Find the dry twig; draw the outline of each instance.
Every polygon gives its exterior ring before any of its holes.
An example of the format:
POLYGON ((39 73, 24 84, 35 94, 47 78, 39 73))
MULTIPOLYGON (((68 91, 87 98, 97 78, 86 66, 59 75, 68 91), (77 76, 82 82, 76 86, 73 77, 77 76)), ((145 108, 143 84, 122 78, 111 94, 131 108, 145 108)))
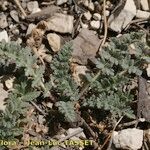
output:
POLYGON ((43 115, 45 116, 46 114, 40 107, 39 109, 39 105, 38 107, 34 102, 31 101, 30 103, 43 115))
POLYGON ((20 10, 24 17, 28 16, 27 15, 21 5, 19 0, 14 0, 15 3, 20 10))
POLYGON ((107 138, 101 147, 102 150, 107 143, 109 139, 110 139, 109 146, 108 146, 107 150, 110 150, 111 144, 112 144, 112 135, 113 135, 113 133, 120 122, 123 119, 123 116, 118 121, 115 125, 112 131, 107 138), (111 138, 111 139, 110 138, 111 138))
POLYGON ((108 27, 106 13, 106 0, 103 0, 103 8, 104 22, 104 37, 102 42, 99 47, 99 52, 100 52, 105 43, 107 37, 108 27))

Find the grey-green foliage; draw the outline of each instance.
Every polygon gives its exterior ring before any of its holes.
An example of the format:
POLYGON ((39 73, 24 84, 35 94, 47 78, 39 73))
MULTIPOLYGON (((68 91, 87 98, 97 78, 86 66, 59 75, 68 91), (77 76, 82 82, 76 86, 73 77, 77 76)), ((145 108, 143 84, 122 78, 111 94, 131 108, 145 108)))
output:
MULTIPOLYGON (((8 106, 5 112, 1 117, 0 127, 8 131, 11 127, 12 129, 9 135, 3 135, 6 133, 1 130, 0 129, 1 135, 5 136, 10 137, 18 132, 17 130, 20 125, 18 122, 20 117, 23 116, 28 104, 28 99, 32 100, 37 98, 41 93, 46 97, 48 91, 54 92, 57 99, 56 105, 61 113, 65 116, 68 121, 72 121, 75 119, 76 113, 74 109, 74 106, 78 99, 80 92, 78 87, 71 76, 70 65, 71 52, 72 52, 71 44, 66 44, 63 49, 56 54, 53 59, 51 64, 52 74, 50 77, 50 80, 45 83, 44 78, 45 69, 42 65, 37 65, 37 57, 31 53, 31 50, 27 48, 23 48, 20 46, 13 43, 0 43, 0 64, 5 66, 11 64, 12 62, 16 64, 16 69, 23 70, 21 75, 22 77, 15 89, 10 95, 8 99, 8 106), (15 116, 13 119, 12 115, 15 116), (11 114, 10 116, 7 114, 11 114)), ((133 98, 133 96, 128 86, 133 77, 142 73, 141 69, 144 61, 149 61, 149 56, 144 55, 143 51, 146 46, 144 42, 142 42, 142 37, 143 33, 133 33, 124 35, 119 38, 112 38, 107 47, 103 49, 100 53, 100 55, 95 62, 96 66, 92 73, 87 74, 87 79, 90 85, 89 89, 84 94, 82 97, 82 101, 81 106, 88 107, 103 109, 109 111, 114 115, 118 115, 120 116, 124 114, 128 115, 132 115, 132 112, 130 108, 130 104, 133 98), (131 44, 134 44, 136 50, 134 55, 130 55, 129 48, 131 44), (93 78, 95 75, 95 71, 101 72, 97 79, 93 83, 93 78)))
MULTIPOLYGON (((143 33, 137 33, 133 32, 135 33, 126 34, 118 38, 112 38, 107 47, 103 48, 99 56, 95 62, 96 66, 96 70, 101 73, 99 76, 93 83, 93 79, 96 73, 91 73, 86 75, 87 79, 89 83, 90 87, 87 92, 83 95, 82 100, 81 106, 88 107, 103 109, 109 111, 116 116, 127 115, 133 118, 133 114, 129 104, 133 101, 133 96, 131 93, 130 88, 127 87, 131 82, 132 78, 135 76, 141 75, 142 71, 142 65, 149 57, 144 55, 143 51, 146 47, 145 43, 142 41, 143 33), (134 44, 135 50, 135 54, 131 56, 129 49, 131 49, 134 44)), ((59 96, 57 105, 60 111, 68 118, 73 119, 75 115, 73 108, 74 104, 78 98, 79 92, 77 87, 71 77, 69 70, 70 69, 69 64, 70 55, 71 49, 70 45, 66 45, 56 56, 53 60, 51 67, 53 71, 53 75, 55 87, 55 91, 59 96)))
POLYGON ((35 87, 39 87, 43 77, 44 71, 44 67, 42 66, 37 67, 37 57, 31 53, 31 49, 27 48, 24 48, 17 44, 13 42, 9 43, 0 43, 0 55, 1 59, 0 61, 1 65, 11 64, 12 62, 15 63, 16 67, 17 68, 21 69, 22 67, 24 70, 25 76, 29 77, 32 81, 32 86, 35 87))
POLYGON ((101 109, 108 110, 114 115, 118 115, 120 116, 125 114, 131 117, 133 114, 129 104, 133 101, 133 96, 128 86, 131 82, 132 78, 135 76, 141 75, 142 73, 142 66, 146 61, 148 57, 144 55, 144 50, 146 46, 144 42, 142 42, 143 33, 137 33, 133 32, 135 33, 126 34, 122 36, 119 38, 112 38, 107 47, 103 49, 100 53, 100 57, 98 58, 96 62, 96 66, 99 70, 100 71, 100 75, 95 82, 91 84, 91 88, 86 97, 83 104, 85 106, 96 107, 101 109), (131 46, 134 48, 135 54, 133 55, 130 54, 131 46))
POLYGON ((54 58, 52 62, 51 67, 53 71, 53 80, 55 85, 54 86, 54 91, 59 95, 58 100, 59 98, 59 102, 57 102, 58 109, 65 115, 67 120, 73 121, 75 117, 74 107, 74 103, 78 95, 78 88, 71 76, 69 59, 71 58, 71 53, 72 51, 71 44, 67 43, 64 47, 54 58))
MULTIPOLYGON (((11 91, 8 98, 6 101, 6 110, 0 114, 0 139, 12 139, 19 135, 22 135, 22 131, 25 121, 24 123, 26 116, 27 109, 28 111, 29 102, 36 99, 43 91, 41 91, 39 87, 39 83, 43 83, 43 75, 45 70, 42 66, 38 66, 37 63, 37 57, 31 53, 31 49, 27 48, 24 48, 17 44, 12 42, 13 43, 2 43, 4 42, 0 43, 0 63, 1 67, 4 66, 8 66, 13 63, 16 66, 15 69, 19 73, 17 78, 16 78, 13 87, 14 85, 12 92, 11 91)), ((49 89, 44 88, 47 90, 49 89)))
POLYGON ((40 94, 40 92, 33 89, 31 89, 31 85, 28 83, 29 82, 25 80, 20 83, 15 85, 14 90, 10 93, 8 98, 7 101, 7 106, 5 110, 0 116, 0 139, 11 140, 15 139, 16 137, 21 135, 22 137, 23 129, 23 128, 26 123, 26 117, 29 106, 29 102, 37 98, 40 94))

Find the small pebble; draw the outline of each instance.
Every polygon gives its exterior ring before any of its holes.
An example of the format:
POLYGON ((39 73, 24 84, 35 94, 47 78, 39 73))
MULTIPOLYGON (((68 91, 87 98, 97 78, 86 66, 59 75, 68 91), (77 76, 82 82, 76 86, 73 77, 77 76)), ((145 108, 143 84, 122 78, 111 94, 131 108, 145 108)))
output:
POLYGON ((5 40, 5 42, 9 42, 9 38, 6 30, 4 30, 0 32, 0 42, 3 40, 5 40))
POLYGON ((12 17, 14 21, 19 22, 18 12, 14 10, 13 9, 10 13, 11 18, 12 17))
POLYGON ((92 11, 94 11, 94 3, 92 2, 90 2, 88 6, 88 8, 92 11))
POLYGON ((110 15, 110 11, 106 10, 105 13, 107 17, 110 15))
POLYGON ((90 25, 92 29, 97 29, 95 30, 99 29, 100 25, 100 21, 94 21, 94 20, 90 22, 90 25))
POLYGON ((56 5, 61 5, 67 2, 69 0, 56 0, 56 5))
POLYGON ((57 34, 53 33, 49 33, 48 35, 47 33, 47 39, 49 44, 51 48, 54 52, 58 52, 60 50, 61 44, 61 39, 57 34))
POLYGON ((18 38, 16 42, 16 43, 21 44, 22 43, 22 39, 20 38, 18 38))
POLYGON ((35 11, 34 10, 39 8, 39 6, 37 1, 31 1, 27 3, 27 9, 31 12, 35 11))
POLYGON ((140 1, 142 9, 142 10, 147 11, 149 11, 149 1, 147 0, 142 0, 140 1))
POLYGON ((94 20, 98 21, 101 20, 102 16, 98 13, 94 13, 93 16, 94 20))
POLYGON ((87 30, 88 26, 88 25, 83 23, 81 24, 82 28, 86 28, 87 30))
POLYGON ((22 9, 26 9, 27 5, 27 1, 25 0, 21 0, 21 6, 24 8, 22 9))
POLYGON ((12 33, 15 35, 19 35, 19 30, 18 29, 14 29, 13 31, 12 29, 12 33))
POLYGON ((8 1, 2 1, 1 7, 3 11, 5 11, 9 8, 7 8, 8 4, 8 1))
POLYGON ((90 11, 94 11, 94 3, 90 0, 84 0, 83 3, 83 5, 89 9, 90 11))
POLYGON ((29 24, 26 34, 27 35, 31 34, 32 30, 36 27, 36 25, 32 23, 30 24, 29 24))
POLYGON ((84 15, 85 19, 89 21, 90 20, 92 16, 90 12, 88 11, 89 12, 85 12, 84 15))
POLYGON ((33 8, 32 14, 42 11, 41 10, 40 8, 35 8, 34 10, 33 8))
POLYGON ((145 11, 137 10, 136 17, 139 18, 144 19, 148 19, 150 16, 150 12, 145 11))
POLYGON ((3 29, 7 27, 8 25, 7 19, 5 14, 3 13, 4 12, 0 13, 0 28, 3 29))

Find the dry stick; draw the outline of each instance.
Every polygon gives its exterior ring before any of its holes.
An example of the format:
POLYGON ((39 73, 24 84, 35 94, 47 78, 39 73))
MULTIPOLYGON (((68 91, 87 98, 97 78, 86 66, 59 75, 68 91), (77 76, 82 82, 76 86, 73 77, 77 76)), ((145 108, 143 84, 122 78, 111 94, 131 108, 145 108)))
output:
MULTIPOLYGON (((78 129, 80 130, 75 131, 72 133, 63 138, 61 138, 58 142, 59 144, 71 138, 72 137, 77 135, 83 132, 83 129, 78 129)), ((50 149, 50 150, 54 148, 53 147, 51 148, 50 149)), ((59 145, 60 147, 62 146, 60 145, 59 145)), ((56 145, 55 147, 57 147, 56 145)))
POLYGON ((90 134, 93 138, 94 140, 96 138, 96 134, 94 132, 91 128, 86 122, 83 118, 81 118, 83 123, 82 125, 84 129, 88 130, 90 134))
POLYGON ((59 140, 59 142, 63 142, 68 139, 70 139, 70 138, 79 134, 83 132, 83 129, 78 129, 80 130, 75 131, 72 133, 63 138, 59 140))
POLYGON ((38 107, 34 102, 31 101, 30 103, 43 115, 45 116, 46 114, 40 107, 39 109, 39 105, 38 107))
POLYGON ((27 15, 21 5, 19 0, 14 0, 15 3, 18 7, 22 13, 25 18, 27 15))
POLYGON ((149 35, 149 32, 138 24, 134 23, 132 24, 134 25, 141 29, 148 35, 149 35))
POLYGON ((113 135, 112 137, 113 133, 120 122, 123 118, 123 115, 118 121, 114 127, 111 134, 110 135, 111 138, 108 146, 107 150, 110 150, 111 149, 112 141, 113 135))
POLYGON ((95 78, 92 78, 91 82, 86 85, 81 91, 79 94, 79 96, 77 100, 79 100, 89 87, 91 83, 92 83, 99 77, 100 73, 100 71, 93 77, 95 78))
POLYGON ((48 2, 42 2, 41 5, 47 5, 45 6, 51 5, 55 3, 55 1, 52 1, 48 2))
MULTIPOLYGON (((108 26, 107 24, 106 9, 106 0, 103 0, 103 8, 104 22, 104 36, 103 40, 98 49, 98 51, 102 51, 101 50, 105 43, 107 36, 107 32, 108 28, 107 30, 108 26)), ((99 76, 101 71, 99 70, 98 72, 94 77, 90 83, 89 83, 84 87, 83 88, 81 91, 77 100, 79 100, 88 88, 89 88, 90 84, 94 82, 99 76)))
POLYGON ((126 127, 134 125, 137 123, 137 120, 133 120, 133 121, 121 124, 118 126, 119 128, 122 127, 126 127))
POLYGON ((103 0, 103 8, 104 22, 104 37, 102 42, 99 47, 99 50, 100 52, 105 43, 107 37, 108 27, 107 23, 106 10, 106 0, 103 0))
POLYGON ((147 144, 145 140, 144 143, 145 150, 149 150, 149 146, 147 144))
POLYGON ((107 138, 101 147, 102 150, 107 143, 109 139, 110 139, 110 142, 108 147, 107 150, 109 150, 112 142, 112 135, 115 130, 117 126, 120 122, 122 120, 123 116, 118 120, 118 121, 112 131, 107 138), (111 137, 111 140, 110 138, 111 137))
POLYGON ((134 24, 137 23, 141 23, 146 22, 150 19, 149 18, 145 18, 147 19, 143 18, 141 19, 137 19, 132 21, 128 24, 127 25, 125 29, 123 30, 126 31, 129 27, 130 25, 134 23, 134 24))

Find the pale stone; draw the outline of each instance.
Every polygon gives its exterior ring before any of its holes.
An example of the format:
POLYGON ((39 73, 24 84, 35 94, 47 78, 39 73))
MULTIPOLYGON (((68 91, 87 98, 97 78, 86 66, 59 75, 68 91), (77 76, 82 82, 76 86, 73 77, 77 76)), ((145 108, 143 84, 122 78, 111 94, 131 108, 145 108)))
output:
POLYGON ((41 9, 39 8, 34 8, 32 12, 32 14, 36 13, 41 11, 41 9))
POLYGON ((69 0, 56 0, 56 5, 61 5, 67 2, 69 0))
POLYGON ((26 34, 27 35, 31 34, 32 30, 36 28, 36 25, 32 23, 30 24, 29 24, 26 34))
POLYGON ((94 13, 93 16, 94 20, 98 21, 101 20, 102 16, 98 13, 94 13))
POLYGON ((50 102, 46 103, 46 105, 47 107, 52 109, 53 107, 53 103, 50 102))
POLYGON ((75 138, 77 138, 81 137, 86 138, 85 134, 83 133, 83 129, 79 127, 77 128, 70 128, 66 131, 67 135, 69 135, 75 132, 78 132, 79 130, 79 134, 76 134, 73 138, 73 140, 79 140, 75 138), (80 133, 80 131, 81 131, 81 132, 80 133))
POLYGON ((43 115, 38 115, 38 121, 41 125, 42 124, 45 122, 45 119, 43 115))
POLYGON ((83 5, 89 9, 90 11, 94 11, 94 3, 90 0, 84 0, 83 3, 83 5))
POLYGON ((137 150, 141 148, 143 143, 143 130, 138 129, 134 128, 130 129, 132 128, 128 129, 125 129, 121 131, 117 132, 115 131, 113 134, 113 144, 114 144, 116 148, 123 149, 128 149, 137 150))
POLYGON ((46 55, 44 58, 45 61, 49 63, 52 61, 52 57, 49 53, 49 55, 46 55))
POLYGON ((88 25, 83 23, 81 24, 82 28, 87 29, 88 27, 88 25))
POLYGON ((15 35, 19 35, 20 32, 19 29, 15 29, 11 31, 13 32, 12 33, 15 35))
POLYGON ((108 10, 106 10, 105 13, 107 17, 110 15, 110 11, 108 10))
POLYGON ((95 30, 99 29, 100 25, 100 21, 94 21, 94 20, 90 22, 90 25, 92 29, 97 29, 95 30))
POLYGON ((9 38, 6 30, 4 30, 0 32, 0 42, 3 40, 5 40, 5 42, 9 42, 9 38))
POLYGON ((147 76, 150 77, 150 65, 149 63, 146 70, 147 72, 147 76))
POLYGON ((61 13, 58 13, 54 14, 54 16, 48 19, 47 22, 48 29, 46 30, 50 31, 51 30, 56 32, 65 33, 72 33, 73 29, 73 25, 74 17, 69 15, 59 14, 61 13))
POLYGON ((7 19, 5 14, 3 13, 4 12, 0 13, 0 28, 3 29, 7 27, 8 25, 7 19))
POLYGON ((88 62, 88 60, 92 60, 91 61, 95 59, 96 53, 97 53, 100 42, 101 42, 98 37, 94 32, 94 31, 86 29, 84 29, 82 28, 78 36, 72 41, 73 45, 72 46, 73 50, 72 55, 72 62, 77 63, 82 65, 86 65, 88 62))
POLYGON ((61 39, 57 34, 53 33, 49 33, 47 36, 48 42, 51 48, 54 52, 58 52, 60 50, 61 44, 61 39))
POLYGON ((135 0, 127 0, 125 5, 123 9, 121 10, 119 14, 118 13, 116 10, 112 15, 111 14, 108 20, 108 22, 109 28, 113 30, 113 31, 120 32, 130 23, 135 16, 136 14, 136 7, 134 1, 135 0), (117 13, 118 15, 115 14, 117 13))
POLYGON ((88 10, 94 11, 94 3, 92 2, 90 2, 88 8, 90 9, 88 10))
POLYGON ((140 19, 144 18, 142 19, 148 19, 150 16, 150 12, 143 11, 139 10, 137 10, 136 18, 137 17, 138 18, 142 18, 140 19))
POLYGON ((89 19, 90 21, 92 16, 91 13, 88 11, 84 13, 84 15, 85 19, 89 21, 89 19))
POLYGON ((27 3, 27 8, 30 12, 34 12, 32 11, 36 9, 39 8, 38 2, 36 1, 31 1, 27 3))
POLYGON ((18 12, 14 10, 13 9, 10 13, 10 16, 17 22, 19 22, 18 12))
POLYGON ((141 2, 141 6, 144 11, 148 11, 149 9, 149 7, 148 0, 141 0, 140 4, 141 2))

